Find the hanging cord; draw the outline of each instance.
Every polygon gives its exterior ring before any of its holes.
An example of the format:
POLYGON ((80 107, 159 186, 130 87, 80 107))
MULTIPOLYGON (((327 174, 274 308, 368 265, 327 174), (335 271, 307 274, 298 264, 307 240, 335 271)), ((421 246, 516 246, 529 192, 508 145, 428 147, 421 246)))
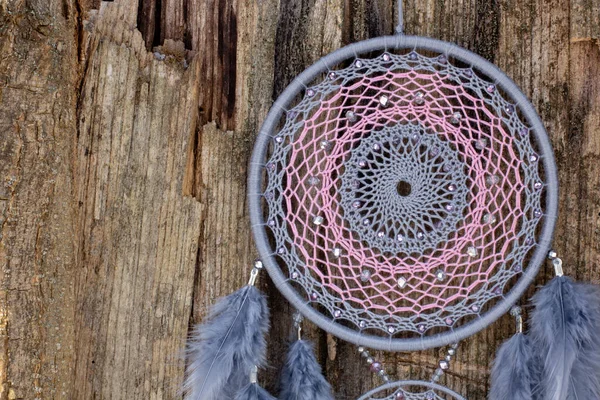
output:
POLYGON ((400 35, 404 33, 403 9, 403 2, 402 0, 398 0, 397 3, 398 23, 397 27, 396 28, 396 34, 400 35))

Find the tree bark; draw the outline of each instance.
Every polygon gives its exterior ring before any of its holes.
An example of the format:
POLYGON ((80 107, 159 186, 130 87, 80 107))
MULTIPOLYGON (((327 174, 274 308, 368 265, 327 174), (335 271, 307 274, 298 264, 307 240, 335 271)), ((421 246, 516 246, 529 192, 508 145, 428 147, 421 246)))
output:
MULTIPOLYGON (((257 131, 273 100, 296 75, 323 55, 352 42, 394 32, 395 0, 114 0, 0 0, 0 307, 0 399, 178 399, 185 361, 182 352, 189 328, 200 320, 216 299, 244 285, 256 252, 251 239, 246 200, 247 163, 257 131)), ((551 136, 560 170, 560 214, 555 243, 570 276, 600 283, 600 0, 405 0, 405 32, 456 42, 498 64, 530 96, 551 136)), ((490 363, 499 344, 512 334, 511 317, 506 317, 463 343, 444 383, 471 400, 486 399, 490 363)), ((363 363, 354 346, 337 339, 306 323, 306 335, 316 343, 317 355, 338 399, 354 399, 379 384, 363 363)), ((264 275, 260 283, 269 296, 272 313, 269 347, 270 368, 260 376, 265 386, 274 393, 289 334, 292 309, 264 275)), ((429 379, 444 349, 404 354, 378 353, 391 377, 429 379)), ((551 277, 551 267, 541 271, 537 285, 551 277)))

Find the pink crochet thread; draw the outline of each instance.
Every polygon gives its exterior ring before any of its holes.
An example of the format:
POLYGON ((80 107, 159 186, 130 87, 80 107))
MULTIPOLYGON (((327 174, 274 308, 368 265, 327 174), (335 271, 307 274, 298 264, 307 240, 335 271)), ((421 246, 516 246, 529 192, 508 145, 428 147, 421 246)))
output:
MULTIPOLYGON (((493 85, 474 75, 472 70, 454 67, 440 68, 440 60, 418 56, 421 68, 381 66, 382 60, 363 60, 343 70, 332 72, 325 81, 308 90, 305 99, 291 111, 275 142, 275 149, 269 166, 270 220, 279 254, 288 266, 291 278, 303 286, 309 299, 325 306, 332 316, 353 322, 360 327, 388 328, 388 333, 404 330, 423 332, 434 326, 450 326, 466 315, 478 314, 487 301, 503 294, 511 277, 519 273, 532 246, 540 205, 540 187, 536 153, 525 134, 527 127, 519 120, 515 106, 504 100, 493 85)), ((403 64, 408 56, 388 56, 389 63, 403 64)))

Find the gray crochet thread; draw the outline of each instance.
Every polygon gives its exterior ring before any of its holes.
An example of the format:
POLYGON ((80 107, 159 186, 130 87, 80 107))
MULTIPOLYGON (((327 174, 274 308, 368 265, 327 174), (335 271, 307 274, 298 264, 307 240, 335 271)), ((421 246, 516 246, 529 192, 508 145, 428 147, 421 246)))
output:
MULTIPOLYGON (((277 99, 267 116, 256 139, 248 177, 248 204, 253 233, 259 254, 276 287, 303 314, 315 324, 343 340, 380 350, 409 351, 441 346, 459 341, 482 329, 504 314, 529 286, 550 248, 556 219, 558 199, 556 166, 547 134, 532 105, 515 84, 494 65, 472 53, 453 44, 429 38, 399 35, 366 40, 332 52, 297 76, 277 99), (437 136, 458 152, 471 196, 454 233, 434 247, 435 231, 428 232, 431 238, 416 233, 416 240, 431 241, 421 252, 383 252, 360 238, 358 228, 348 224, 340 203, 341 178, 356 146, 384 128, 403 130, 410 123, 428 128, 424 135, 437 136), (468 223, 488 220, 486 234, 473 236, 468 223), (419 101, 418 115, 404 106, 419 101), (452 107, 464 107, 455 124, 452 107), (480 157, 477 153, 496 152, 496 158, 480 157), (489 217, 483 213, 491 208, 502 212, 489 217), (488 177, 494 194, 484 193, 488 177), (471 198, 479 192, 485 195, 474 204, 471 198), (515 195, 509 185, 522 185, 515 195), (473 140, 458 145, 454 138, 473 140), (478 141, 485 132, 491 141, 478 141), (423 90, 420 100, 414 86, 423 90), (324 171, 312 169, 327 163, 324 171), (509 147, 509 157, 499 149, 509 147), (475 110, 484 108, 485 116, 475 110), (500 136, 490 131, 501 130, 500 136)), ((422 218, 429 225, 444 228, 444 221, 422 218)), ((415 244, 406 241, 397 245, 409 248, 415 244)), ((391 220, 381 213, 380 220, 391 220)), ((375 237, 383 239, 385 231, 375 237)))
POLYGON ((400 381, 386 384, 372 390, 359 398, 358 400, 445 400, 453 399, 454 400, 465 400, 464 398, 450 389, 434 383, 421 381, 400 381))

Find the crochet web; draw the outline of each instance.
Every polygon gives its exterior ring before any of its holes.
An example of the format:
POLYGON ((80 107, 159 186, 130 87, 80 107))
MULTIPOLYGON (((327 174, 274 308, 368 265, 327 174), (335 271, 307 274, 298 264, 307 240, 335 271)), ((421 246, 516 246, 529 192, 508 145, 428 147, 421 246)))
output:
POLYGON ((470 66, 458 65, 444 56, 413 51, 402 54, 381 53, 369 58, 358 58, 329 73, 305 91, 303 97, 289 109, 274 135, 266 168, 265 212, 268 230, 281 268, 288 275, 290 284, 320 312, 333 321, 362 332, 393 337, 417 337, 452 329, 482 314, 509 292, 528 262, 536 243, 537 229, 544 217, 544 176, 533 136, 522 120, 520 110, 486 77, 470 66))
POLYGON ((420 382, 411 382, 408 387, 400 385, 400 386, 393 389, 383 387, 372 391, 360 398, 359 400, 435 400, 458 399, 462 399, 462 397, 455 397, 456 394, 447 389, 443 388, 438 389, 434 388, 429 388, 430 384, 423 382, 422 386, 417 385, 420 382))

